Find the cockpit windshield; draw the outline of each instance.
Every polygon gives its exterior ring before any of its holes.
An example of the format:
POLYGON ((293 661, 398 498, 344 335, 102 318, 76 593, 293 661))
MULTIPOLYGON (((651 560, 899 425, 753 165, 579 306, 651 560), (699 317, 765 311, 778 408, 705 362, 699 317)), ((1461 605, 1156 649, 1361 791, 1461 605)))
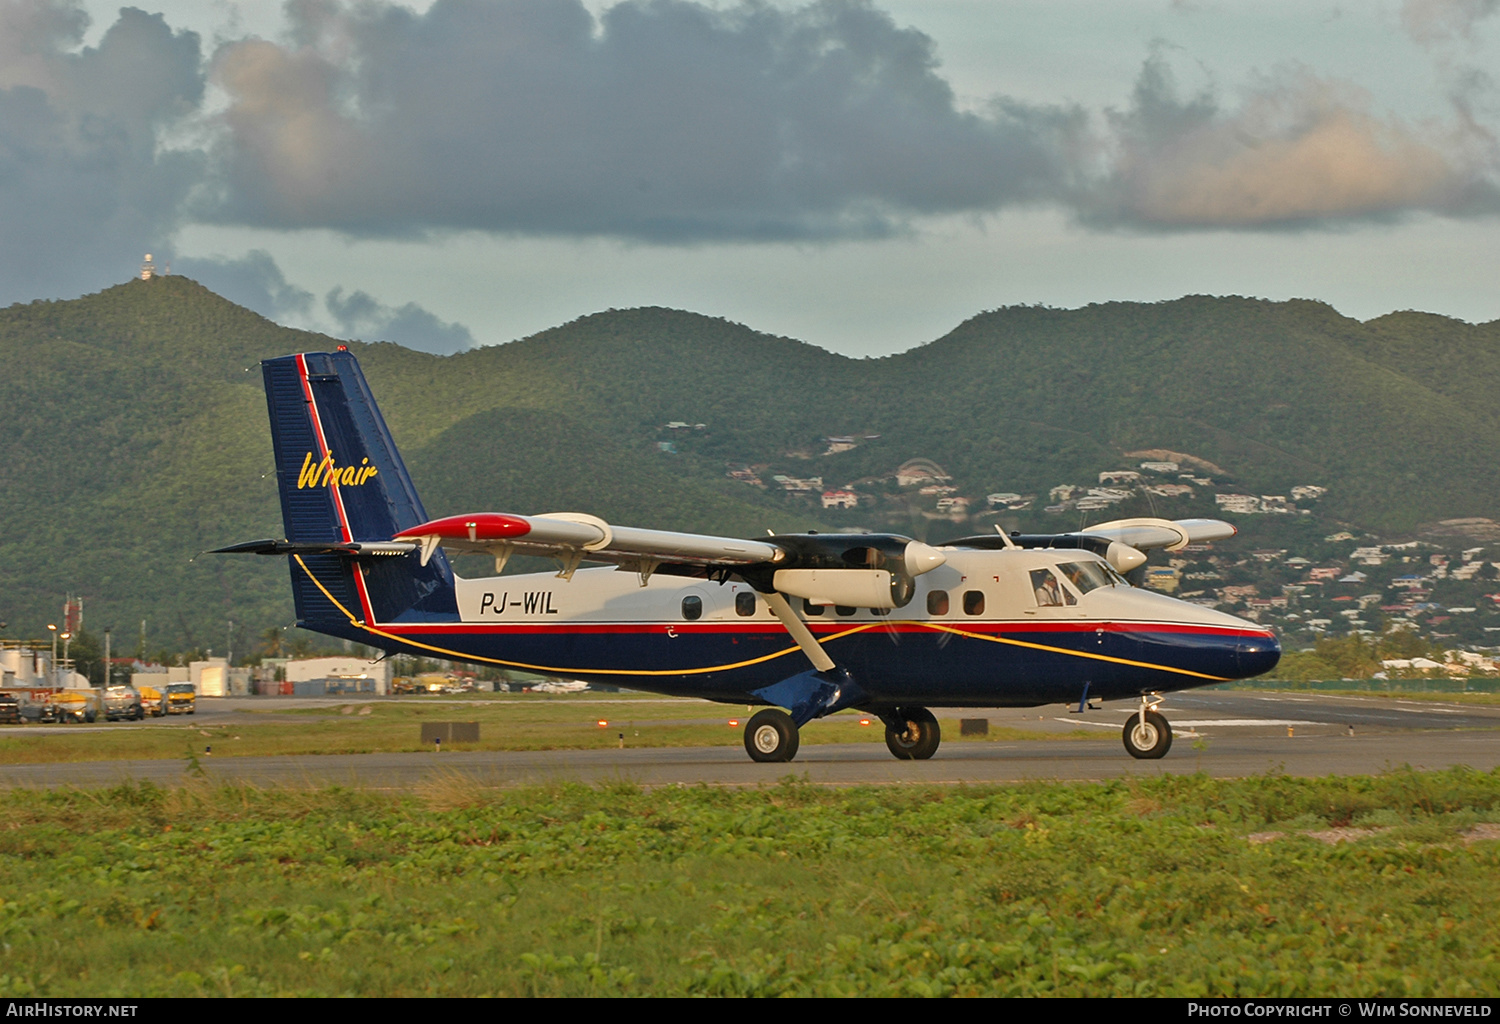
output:
POLYGON ((1100 587, 1130 586, 1108 563, 1090 561, 1059 564, 1058 569, 1082 595, 1100 587))

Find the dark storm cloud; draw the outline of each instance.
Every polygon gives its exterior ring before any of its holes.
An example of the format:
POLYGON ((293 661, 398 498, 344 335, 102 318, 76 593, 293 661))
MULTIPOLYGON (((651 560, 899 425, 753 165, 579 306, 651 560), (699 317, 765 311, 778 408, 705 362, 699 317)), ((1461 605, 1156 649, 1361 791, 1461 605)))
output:
POLYGON ((39 0, 0 0, 0 301, 71 295, 129 278, 145 251, 163 251, 205 162, 200 155, 162 152, 157 133, 194 112, 202 98, 204 81, 198 37, 190 32, 174 33, 161 17, 125 8, 95 48, 78 48, 89 20, 77 6, 39 0))
POLYGON ((325 299, 325 307, 338 323, 340 331, 346 336, 366 341, 391 341, 412 349, 442 355, 452 354, 473 347, 474 340, 468 328, 462 324, 445 322, 414 302, 395 308, 383 305, 363 291, 356 291, 346 297, 340 287, 329 292, 325 299))
MULTIPOLYGON (((0 0, 0 301, 77 293, 130 277, 144 251, 169 256, 175 229, 190 221, 290 230, 330 229, 349 236, 417 236, 457 231, 608 237, 663 244, 881 237, 934 214, 986 215, 1027 203, 1067 209, 1091 227, 1159 230, 1313 228, 1424 211, 1459 218, 1497 211, 1496 93, 1487 71, 1463 63, 1465 48, 1500 0, 1406 0, 1404 23, 1447 75, 1451 116, 1412 124, 1378 110, 1358 88, 1296 68, 1275 70, 1234 95, 1179 89, 1161 52, 1147 59, 1128 104, 1092 115, 1072 105, 1027 105, 1000 97, 975 110, 960 105, 940 72, 932 40, 862 0, 818 0, 795 9, 750 1, 722 7, 678 0, 624 0, 595 17, 577 0, 439 0, 422 14, 383 1, 292 0, 284 39, 232 39, 207 64, 223 100, 205 110, 205 64, 197 36, 135 9, 125 8, 94 48, 80 46, 88 20, 74 0, 0 0)), ((416 307, 365 306, 340 290, 323 302, 328 314, 397 340, 447 351, 469 344, 468 332, 416 307)), ((270 316, 300 316, 313 300, 257 255, 197 268, 270 316)))
POLYGON ((323 226, 354 234, 420 232, 434 228, 623 236, 648 240, 815 238, 882 234, 910 215, 992 209, 1050 196, 1067 176, 1068 144, 1084 122, 1079 112, 999 102, 982 114, 962 111, 938 70, 932 41, 864 2, 823 0, 792 11, 753 2, 720 10, 688 2, 624 2, 609 8, 597 22, 577 0, 439 0, 423 15, 383 4, 350 6, 306 0, 289 5, 295 43, 248 40, 223 47, 214 58, 214 78, 231 99, 220 152, 229 192, 217 215, 237 222, 282 227, 323 226))

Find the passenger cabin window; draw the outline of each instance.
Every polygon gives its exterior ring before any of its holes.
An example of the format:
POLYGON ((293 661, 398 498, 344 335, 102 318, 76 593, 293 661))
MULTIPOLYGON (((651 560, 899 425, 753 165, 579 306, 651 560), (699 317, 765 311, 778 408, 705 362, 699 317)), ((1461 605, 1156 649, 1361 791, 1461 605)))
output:
POLYGON ((700 619, 703 613, 703 602, 701 597, 694 595, 689 595, 682 599, 681 606, 683 618, 690 621, 700 619))
POLYGON ((938 616, 947 615, 949 611, 949 596, 946 590, 933 590, 927 594, 927 610, 929 615, 938 616))
POLYGON ((803 603, 804 614, 808 616, 822 616, 826 606, 813 604, 810 600, 804 598, 803 603))
POLYGON ((964 592, 963 605, 965 614, 975 616, 983 614, 985 607, 985 600, 983 592, 973 590, 964 592))
POLYGON ((870 610, 872 615, 877 616, 884 616, 889 615, 891 609, 881 608, 872 608, 870 610))
POLYGON ((1052 569, 1044 568, 1030 571, 1030 579, 1037 607, 1060 607, 1066 605, 1075 605, 1078 601, 1059 581, 1052 569))
POLYGON ((845 617, 854 615, 856 610, 854 607, 846 606, 835 606, 836 613, 840 616, 845 616, 845 617))
POLYGON ((735 610, 738 615, 747 617, 755 614, 757 602, 754 592, 743 591, 736 594, 735 603, 735 610))

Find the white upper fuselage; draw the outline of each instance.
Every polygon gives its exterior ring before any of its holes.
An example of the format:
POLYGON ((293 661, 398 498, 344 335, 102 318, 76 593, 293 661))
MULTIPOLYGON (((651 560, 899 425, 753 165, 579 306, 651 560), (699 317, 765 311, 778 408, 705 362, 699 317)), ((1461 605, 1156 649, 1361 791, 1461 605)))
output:
MULTIPOLYGON (((1085 591, 1059 568, 1080 563, 1105 564, 1102 559, 1085 551, 1044 549, 979 550, 943 548, 947 563, 916 578, 916 595, 908 605, 881 614, 866 608, 816 607, 794 600, 793 605, 808 622, 939 621, 958 625, 967 622, 1107 621, 1122 624, 1168 624, 1260 630, 1258 625, 1224 613, 1123 584, 1096 586, 1085 591), (1055 603, 1043 603, 1033 584, 1033 572, 1052 569, 1055 603), (932 599, 936 591, 947 595, 947 602, 932 599)), ((637 573, 606 567, 581 569, 568 581, 551 572, 457 580, 458 609, 463 623, 563 627, 570 623, 648 623, 776 621, 764 598, 741 580, 720 584, 706 579, 655 574, 643 588, 637 573)))

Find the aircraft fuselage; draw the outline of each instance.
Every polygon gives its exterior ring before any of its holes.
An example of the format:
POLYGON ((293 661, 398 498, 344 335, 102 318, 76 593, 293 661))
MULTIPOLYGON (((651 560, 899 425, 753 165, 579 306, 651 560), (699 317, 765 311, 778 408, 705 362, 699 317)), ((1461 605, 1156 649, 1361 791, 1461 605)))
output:
MULTIPOLYGON (((1029 706, 1090 698, 1111 699, 1182 689, 1257 675, 1275 666, 1281 651, 1272 631, 1246 620, 1117 582, 1101 585, 1071 578, 1080 563, 1105 564, 1097 556, 1074 550, 944 550, 947 563, 917 578, 917 593, 907 606, 888 611, 793 604, 827 652, 857 678, 873 703, 939 706, 1029 706), (1050 591, 1035 585, 1051 576, 1050 591)), ((746 583, 654 574, 643 587, 637 573, 609 568, 582 568, 568 581, 547 573, 456 580, 458 622, 369 622, 384 640, 414 654, 445 657, 657 692, 741 703, 756 702, 750 692, 807 669, 805 658, 760 594, 746 583)))

